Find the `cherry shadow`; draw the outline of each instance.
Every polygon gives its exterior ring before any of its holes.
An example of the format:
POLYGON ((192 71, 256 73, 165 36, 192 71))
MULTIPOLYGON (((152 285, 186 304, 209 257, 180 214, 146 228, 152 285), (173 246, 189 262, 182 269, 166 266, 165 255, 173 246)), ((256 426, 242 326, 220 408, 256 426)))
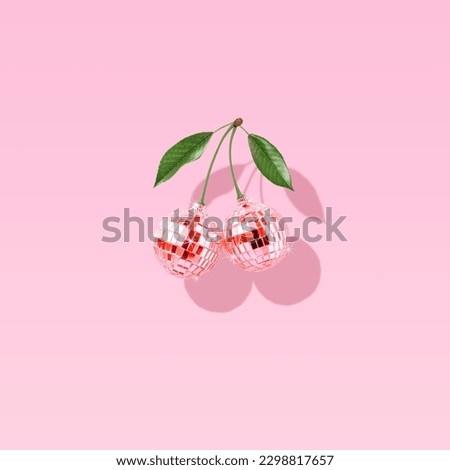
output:
POLYGON ((281 263, 268 270, 254 274, 253 281, 260 293, 266 298, 274 303, 281 305, 291 305, 299 303, 309 297, 316 289, 320 281, 321 271, 320 261, 317 255, 310 245, 300 239, 293 247, 292 250, 281 263))
MULTIPOLYGON (((292 250, 281 263, 266 271, 258 273, 252 273, 244 271, 235 266, 227 257, 226 253, 222 251, 221 258, 215 268, 207 275, 198 282, 185 281, 185 288, 192 300, 200 307, 212 312, 228 312, 242 305, 250 293, 254 284, 259 292, 268 300, 279 305, 293 305, 301 302, 312 295, 319 285, 321 276, 321 266, 319 258, 311 245, 302 240, 292 244, 292 250)), ((316 190, 309 180, 296 170, 290 169, 296 192, 286 190, 287 196, 298 210, 307 217, 313 216, 323 219, 324 211, 316 190)), ((232 186, 229 176, 228 167, 212 172, 208 189, 208 200, 210 201, 232 190, 232 186)), ((237 178, 241 175, 246 165, 235 165, 235 171, 237 178)), ((198 198, 203 184, 201 181, 194 192, 194 199, 198 198)))
POLYGON ((223 313, 228 312, 243 304, 250 293, 253 283, 253 277, 251 273, 242 270, 233 265, 222 249, 221 257, 212 271, 206 275, 199 281, 185 281, 185 288, 192 300, 199 306, 212 312, 218 312, 223 313))

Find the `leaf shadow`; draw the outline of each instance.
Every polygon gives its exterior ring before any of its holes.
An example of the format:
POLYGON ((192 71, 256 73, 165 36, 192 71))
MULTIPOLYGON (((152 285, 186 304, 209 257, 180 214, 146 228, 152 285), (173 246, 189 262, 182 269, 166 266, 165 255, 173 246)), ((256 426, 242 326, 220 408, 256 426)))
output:
POLYGON ((298 171, 294 169, 290 169, 290 171, 295 191, 291 191, 287 190, 285 191, 288 197, 296 208, 303 214, 308 217, 317 217, 322 220, 324 219, 324 210, 316 190, 310 181, 298 171))

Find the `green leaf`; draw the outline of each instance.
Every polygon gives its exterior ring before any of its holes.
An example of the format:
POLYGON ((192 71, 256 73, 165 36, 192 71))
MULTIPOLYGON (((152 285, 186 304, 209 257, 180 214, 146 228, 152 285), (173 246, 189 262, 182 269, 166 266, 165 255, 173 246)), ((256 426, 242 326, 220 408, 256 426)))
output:
POLYGON ((293 190, 291 175, 283 157, 276 147, 263 137, 253 134, 249 134, 248 139, 250 150, 254 161, 257 167, 260 171, 268 180, 277 185, 293 190))
POLYGON ((155 187, 171 178, 183 166, 200 158, 213 134, 213 132, 202 132, 186 137, 177 143, 166 152, 160 161, 154 187, 155 187))

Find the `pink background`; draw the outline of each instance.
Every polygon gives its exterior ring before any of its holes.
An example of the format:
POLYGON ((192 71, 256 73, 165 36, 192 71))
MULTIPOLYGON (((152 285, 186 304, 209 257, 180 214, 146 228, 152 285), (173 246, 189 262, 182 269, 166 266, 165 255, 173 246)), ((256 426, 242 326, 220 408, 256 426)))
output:
MULTIPOLYGON (((55 1, 3 2, 0 8, 0 195, 2 203, 0 242, 0 448, 450 448, 449 244, 450 14, 446 1, 237 2, 55 1), (247 128, 272 140, 282 151, 295 174, 295 197, 264 182, 264 201, 298 220, 332 206, 336 215, 348 215, 342 227, 350 241, 299 245, 279 269, 260 278, 236 271, 225 261, 205 280, 190 286, 165 274, 153 257, 150 243, 117 243, 101 243, 103 217, 122 214, 124 206, 140 217, 168 215, 176 207, 186 207, 205 172, 213 149, 161 187, 152 190, 157 164, 164 151, 184 135, 217 127, 241 115, 247 128)), ((209 213, 226 216, 235 205, 227 171, 223 169, 210 193, 209 213)), ((236 164, 250 162, 243 132, 236 135, 236 164)), ((257 177, 250 183, 249 194, 260 198, 257 177)), ((239 174, 244 187, 250 172, 249 164, 239 174)), ((227 166, 223 153, 216 164, 218 170, 227 166)))

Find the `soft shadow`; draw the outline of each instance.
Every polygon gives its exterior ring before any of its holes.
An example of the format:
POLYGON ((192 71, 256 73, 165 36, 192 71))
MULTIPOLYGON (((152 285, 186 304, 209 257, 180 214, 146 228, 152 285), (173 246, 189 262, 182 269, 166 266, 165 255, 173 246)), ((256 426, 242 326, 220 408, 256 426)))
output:
POLYGON ((226 255, 222 250, 221 257, 212 271, 198 281, 185 281, 185 287, 187 292, 193 301, 199 306, 207 310, 214 312, 228 312, 236 308, 242 304, 248 296, 252 288, 253 279, 251 274, 241 270, 233 265, 231 261, 227 259, 226 255))
MULTIPOLYGON (((293 305, 301 302, 313 294, 319 284, 321 275, 321 267, 319 258, 310 244, 301 240, 292 245, 292 250, 281 263, 266 271, 259 273, 251 273, 240 270, 227 259, 226 253, 222 251, 220 259, 213 271, 197 282, 193 281, 185 281, 185 288, 190 297, 198 306, 213 312, 228 312, 242 305, 249 294, 254 283, 264 297, 274 303, 281 305, 293 305)), ((316 190, 309 180, 296 170, 290 169, 293 181, 295 192, 285 190, 287 196, 301 213, 309 217, 313 216, 323 219, 324 211, 316 190)), ((207 197, 208 202, 232 190, 232 185, 229 173, 229 168, 225 167, 211 174, 207 197)), ((198 184, 193 194, 194 200, 198 199, 203 185, 203 181, 198 184)), ((246 165, 235 165, 235 171, 237 178, 241 175, 246 165)), ((260 189, 262 199, 262 183, 260 189)), ((254 176, 254 171, 250 178, 254 176)))
POLYGON ((280 305, 292 305, 301 302, 312 294, 316 289, 320 281, 321 271, 320 262, 318 257, 314 250, 304 241, 300 239, 293 247, 293 251, 287 255, 285 259, 279 264, 269 270, 259 273, 253 274, 253 280, 260 293, 269 300, 280 305))
POLYGON ((319 198, 316 190, 309 180, 296 170, 290 168, 290 172, 292 177, 293 186, 295 191, 286 190, 287 195, 295 207, 303 214, 308 217, 317 217, 322 220, 324 219, 324 210, 319 198))

